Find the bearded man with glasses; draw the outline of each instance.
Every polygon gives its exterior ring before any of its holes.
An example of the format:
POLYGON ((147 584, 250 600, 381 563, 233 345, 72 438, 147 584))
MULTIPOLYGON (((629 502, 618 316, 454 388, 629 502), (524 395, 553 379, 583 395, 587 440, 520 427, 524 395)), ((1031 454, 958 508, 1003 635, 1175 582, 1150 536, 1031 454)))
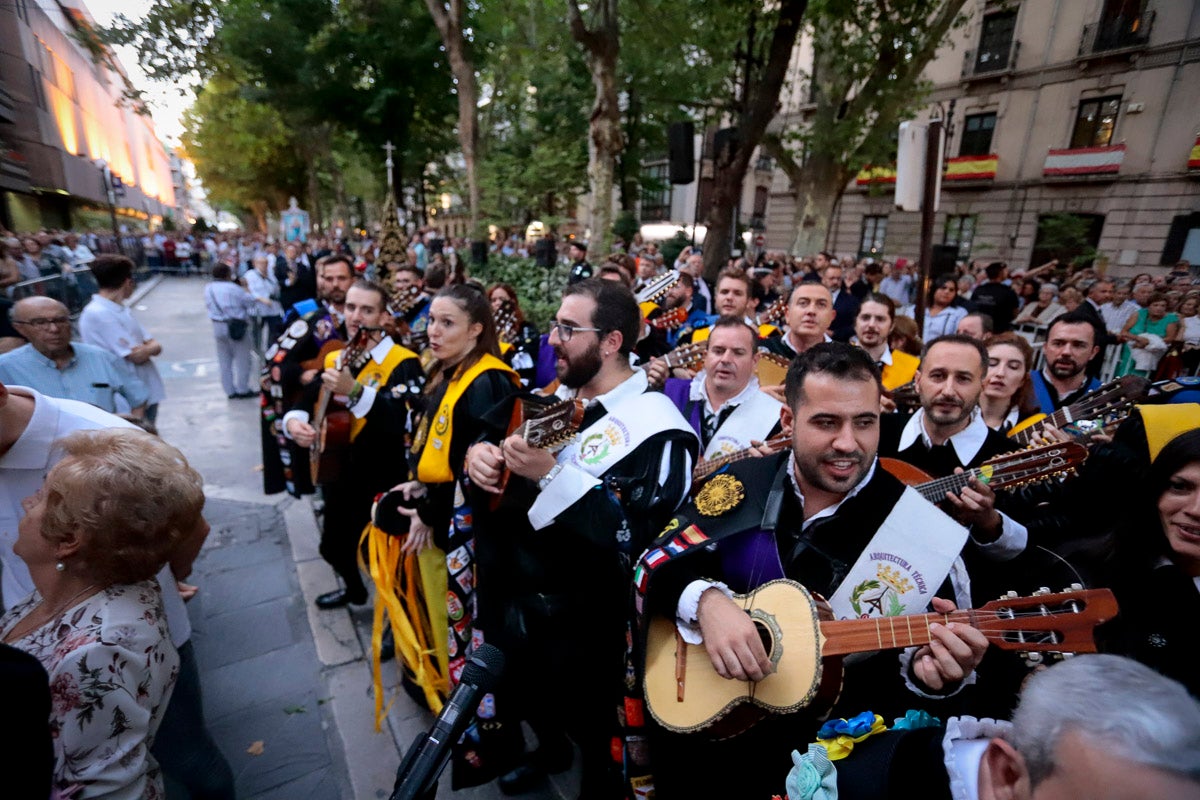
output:
POLYGON ((71 323, 67 307, 56 300, 45 297, 30 297, 17 302, 10 311, 12 325, 30 343, 0 356, 0 383, 29 387, 45 395, 88 403, 111 413, 123 413, 126 409, 118 409, 116 395, 122 395, 131 415, 142 418, 149 394, 147 388, 120 358, 95 346, 71 341, 71 323))

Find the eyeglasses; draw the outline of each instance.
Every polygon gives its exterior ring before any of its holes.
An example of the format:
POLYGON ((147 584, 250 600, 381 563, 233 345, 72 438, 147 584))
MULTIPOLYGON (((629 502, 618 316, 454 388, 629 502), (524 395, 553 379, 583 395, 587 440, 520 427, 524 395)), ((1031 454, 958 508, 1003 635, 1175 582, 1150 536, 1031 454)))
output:
POLYGON ((575 332, 600 332, 601 328, 591 327, 578 327, 556 322, 551 325, 550 332, 554 333, 556 332, 561 342, 566 343, 570 341, 575 332))
POLYGON ((69 326, 70 322, 69 317, 63 316, 64 317, 46 318, 36 318, 29 320, 13 320, 14 324, 28 325, 40 329, 46 329, 57 326, 69 326))

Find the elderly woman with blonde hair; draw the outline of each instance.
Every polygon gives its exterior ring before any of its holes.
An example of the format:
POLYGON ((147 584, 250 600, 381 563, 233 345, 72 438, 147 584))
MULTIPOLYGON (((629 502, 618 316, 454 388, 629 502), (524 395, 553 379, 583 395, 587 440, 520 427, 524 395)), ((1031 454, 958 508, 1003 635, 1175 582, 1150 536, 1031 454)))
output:
POLYGON ((41 490, 25 500, 14 551, 28 566, 36 591, 0 618, 0 639, 36 657, 49 675, 52 701, 50 725, 54 738, 54 788, 64 797, 156 800, 164 796, 163 783, 149 749, 177 677, 179 658, 168 634, 156 572, 182 552, 192 556, 207 530, 202 518, 202 481, 177 449, 144 432, 126 429, 76 432, 59 441, 64 457, 51 469, 41 490))

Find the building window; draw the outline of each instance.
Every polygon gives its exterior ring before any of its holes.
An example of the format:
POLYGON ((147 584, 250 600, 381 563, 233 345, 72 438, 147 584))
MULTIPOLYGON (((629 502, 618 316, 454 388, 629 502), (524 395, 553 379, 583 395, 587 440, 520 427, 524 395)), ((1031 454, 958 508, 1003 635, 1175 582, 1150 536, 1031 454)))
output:
POLYGON ((30 64, 29 69, 33 95, 36 105, 43 110, 47 110, 47 103, 44 88, 42 84, 42 73, 30 64))
POLYGON ((982 73, 1008 69, 1016 20, 1016 10, 990 14, 983 19, 981 37, 975 64, 975 73, 982 73))
POLYGON ((884 250, 888 217, 884 215, 869 215, 863 217, 859 257, 872 256, 882 254, 884 250))
POLYGON ((665 162, 649 165, 646 169, 646 187, 643 194, 641 206, 641 215, 642 221, 661 221, 670 219, 673 187, 669 181, 669 164, 665 162))
POLYGON ((991 154, 992 139, 997 117, 995 112, 981 114, 969 115, 965 118, 959 153, 960 156, 974 156, 987 155, 991 154))
POLYGON ((949 215, 946 220, 943 244, 958 248, 958 261, 969 261, 972 243, 975 231, 977 218, 975 215, 949 215))
POLYGON ((1109 146, 1112 141, 1121 98, 1120 96, 1111 96, 1080 101, 1079 107, 1070 144, 1070 148, 1101 147, 1109 146))

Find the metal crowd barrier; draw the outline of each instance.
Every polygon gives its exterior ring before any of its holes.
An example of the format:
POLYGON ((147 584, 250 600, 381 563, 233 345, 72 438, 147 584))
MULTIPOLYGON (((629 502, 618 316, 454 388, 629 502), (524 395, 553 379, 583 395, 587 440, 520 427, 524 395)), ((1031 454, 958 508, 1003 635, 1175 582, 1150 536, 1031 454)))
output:
POLYGON ((11 300, 16 301, 30 297, 39 296, 49 297, 59 301, 66 305, 72 318, 77 318, 99 287, 89 268, 76 268, 72 272, 59 275, 47 276, 20 282, 11 286, 11 300))

